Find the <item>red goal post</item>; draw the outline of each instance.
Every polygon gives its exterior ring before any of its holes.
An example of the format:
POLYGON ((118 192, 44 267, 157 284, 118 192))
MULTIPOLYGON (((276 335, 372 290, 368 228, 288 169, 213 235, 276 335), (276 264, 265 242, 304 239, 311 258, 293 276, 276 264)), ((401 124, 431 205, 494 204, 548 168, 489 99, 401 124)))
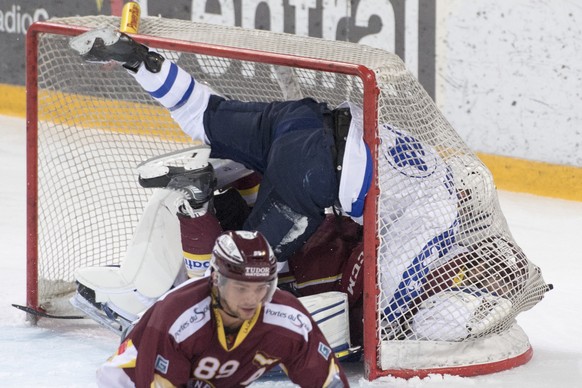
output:
MULTIPOLYGON (((466 226, 457 243, 465 241, 464 250, 484 251, 473 243, 501 236, 506 245, 492 248, 495 255, 508 245, 512 256, 523 256, 508 229, 499 207, 491 175, 461 140, 420 85, 396 55, 362 45, 253 30, 149 17, 143 19, 136 40, 158 50, 222 94, 242 100, 266 101, 309 96, 334 106, 348 100, 362 107, 365 136, 374 160, 374 179, 364 207, 364 360, 366 375, 370 380, 388 374, 401 377, 424 376, 430 373, 447 373, 467 376, 504 370, 527 362, 533 354, 528 339, 513 318, 539 301, 547 288, 536 266, 525 259, 516 264, 520 282, 509 295, 507 305, 486 295, 460 296, 481 309, 484 301, 507 308, 492 310, 501 316, 487 316, 489 327, 482 328, 459 338, 441 333, 419 336, 419 316, 434 320, 423 303, 445 291, 458 299, 451 280, 467 267, 464 261, 433 262, 418 280, 423 292, 410 298, 408 310, 390 322, 386 320, 389 297, 381 291, 382 280, 402 274, 378 271, 385 260, 392 260, 395 239, 390 235, 394 222, 383 216, 388 202, 381 194, 400 193, 389 176, 382 146, 394 135, 389 128, 405 131, 435 152, 448 176, 461 168, 463 177, 455 195, 456 226, 466 226), (487 227, 482 226, 483 217, 474 212, 487 213, 487 227)), ((118 264, 151 191, 138 187, 134 167, 147 158, 186 147, 188 141, 166 111, 158 106, 121 68, 85 63, 67 47, 68 38, 93 28, 119 25, 118 17, 94 16, 56 19, 32 24, 27 33, 27 234, 27 306, 55 314, 68 308, 67 298, 75 288, 72 273, 77 267, 118 264)), ((409 255, 406 242, 397 249, 409 255)))

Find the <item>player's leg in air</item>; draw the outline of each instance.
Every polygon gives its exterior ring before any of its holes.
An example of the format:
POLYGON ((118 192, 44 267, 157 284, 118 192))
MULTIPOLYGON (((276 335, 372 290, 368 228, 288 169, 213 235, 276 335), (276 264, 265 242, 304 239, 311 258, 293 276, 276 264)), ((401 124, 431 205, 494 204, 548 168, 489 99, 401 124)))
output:
POLYGON ((92 63, 107 63, 113 61, 120 63, 153 98, 170 111, 172 117, 193 140, 209 144, 204 131, 203 114, 206 109, 211 94, 216 94, 207 86, 194 80, 192 76, 171 61, 165 60, 162 55, 137 42, 127 35, 109 27, 89 31, 70 40, 69 44, 72 49, 78 52, 83 60, 92 63))
POLYGON ((186 134, 196 140, 212 146, 212 157, 232 159, 261 174, 263 178, 255 206, 244 224, 243 229, 260 231, 267 239, 273 248, 280 263, 280 269, 284 269, 286 261, 313 234, 324 218, 324 209, 333 205, 337 200, 338 186, 331 149, 333 141, 332 134, 323 130, 323 115, 330 112, 326 105, 310 99, 269 103, 226 100, 207 86, 197 81, 186 71, 157 53, 136 42, 126 35, 110 28, 91 31, 70 40, 70 46, 79 53, 85 61, 101 63, 115 61, 121 64, 151 96, 170 111, 172 117, 186 134))
POLYGON ((77 294, 73 299, 73 304, 97 321, 116 331, 122 330, 167 291, 189 278, 203 277, 209 265, 210 255, 215 239, 223 231, 214 214, 213 197, 216 182, 213 166, 208 161, 207 154, 202 161, 193 160, 189 167, 140 166, 140 184, 145 187, 157 188, 146 206, 119 266, 78 268, 75 272, 75 277, 79 285, 77 294))

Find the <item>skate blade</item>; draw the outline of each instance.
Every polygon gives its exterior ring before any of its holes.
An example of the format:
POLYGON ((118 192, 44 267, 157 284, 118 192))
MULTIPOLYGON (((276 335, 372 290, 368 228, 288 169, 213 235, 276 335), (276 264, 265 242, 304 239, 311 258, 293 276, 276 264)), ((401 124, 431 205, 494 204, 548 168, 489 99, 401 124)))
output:
POLYGON ((105 315, 105 313, 94 306, 84 298, 77 293, 70 299, 70 303, 76 308, 87 315, 91 319, 103 327, 118 335, 121 335, 125 329, 131 325, 131 323, 121 319, 115 320, 105 315))
POLYGON ((143 166, 150 165, 161 165, 182 160, 182 161, 191 159, 196 157, 197 153, 203 150, 210 150, 209 146, 204 144, 200 144, 195 146, 180 150, 171 152, 150 158, 144 161, 138 165, 138 169, 143 166))
POLYGON ((91 30, 75 37, 71 38, 69 41, 69 47, 77 52, 81 55, 87 54, 92 48, 97 38, 100 38, 105 46, 109 46, 115 43, 119 40, 120 33, 111 27, 107 27, 99 29, 91 30))
POLYGON ((218 188, 222 188, 243 177, 251 174, 252 170, 247 169, 243 165, 227 159, 221 159, 209 158, 211 148, 203 143, 189 148, 168 153, 148 159, 137 166, 137 170, 140 178, 148 180, 165 176, 169 171, 168 165, 184 167, 185 170, 190 170, 200 168, 204 166, 208 163, 212 164, 216 175, 218 188))
POLYGON ((139 164, 137 168, 140 177, 144 179, 150 179, 166 175, 169 170, 167 166, 172 165, 182 166, 187 171, 205 167, 209 162, 210 147, 206 145, 199 145, 185 149, 172 152, 151 158, 139 164))

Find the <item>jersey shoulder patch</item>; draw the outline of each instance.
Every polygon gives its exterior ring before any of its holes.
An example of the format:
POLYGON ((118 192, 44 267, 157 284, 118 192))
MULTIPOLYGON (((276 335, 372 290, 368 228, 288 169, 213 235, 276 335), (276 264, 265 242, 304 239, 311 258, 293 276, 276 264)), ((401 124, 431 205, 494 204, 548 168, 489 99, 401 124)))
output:
POLYGON ((307 314, 291 306, 284 304, 280 304, 271 302, 264 305, 263 321, 264 323, 274 325, 301 335, 306 342, 308 340, 308 336, 312 329, 313 328, 311 320, 307 314))
POLYGON ((169 329, 169 335, 171 335, 177 343, 181 343, 194 334, 208 323, 211 318, 211 297, 209 296, 184 310, 174 322, 169 329))

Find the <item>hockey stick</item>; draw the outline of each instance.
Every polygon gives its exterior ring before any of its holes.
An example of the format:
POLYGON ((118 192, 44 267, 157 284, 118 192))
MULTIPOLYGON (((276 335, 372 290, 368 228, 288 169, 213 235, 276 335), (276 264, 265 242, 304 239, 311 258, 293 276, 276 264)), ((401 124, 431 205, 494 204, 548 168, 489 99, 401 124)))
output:
MULTIPOLYGON (((341 362, 347 361, 348 362, 353 361, 357 361, 361 356, 362 350, 361 346, 357 346, 346 349, 334 351, 336 359, 341 362)), ((267 371, 260 377, 259 381, 267 379, 277 378, 278 377, 287 376, 281 367, 277 365, 273 368, 267 371)))
POLYGON ((34 309, 30 307, 16 304, 12 304, 12 306, 20 310, 37 317, 56 319, 85 319, 85 316, 69 315, 55 315, 38 310, 34 309))
POLYGON ((362 347, 360 346, 354 346, 356 347, 351 347, 347 349, 341 350, 336 350, 335 353, 335 357, 340 361, 350 360, 353 358, 358 358, 362 351, 362 347))

